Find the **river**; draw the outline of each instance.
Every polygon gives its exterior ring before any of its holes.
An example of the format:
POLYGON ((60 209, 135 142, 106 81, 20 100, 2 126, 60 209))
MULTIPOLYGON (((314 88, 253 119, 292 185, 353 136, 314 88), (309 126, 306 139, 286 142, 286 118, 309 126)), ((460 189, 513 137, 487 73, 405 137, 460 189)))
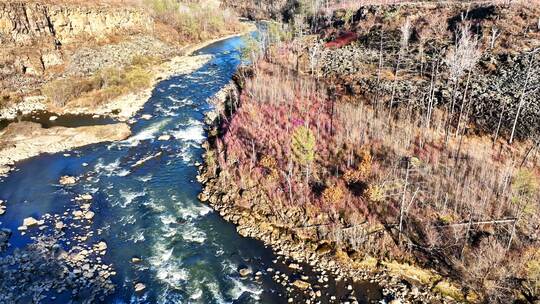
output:
MULTIPOLYGON (((106 254, 97 258, 94 262, 111 266, 116 274, 110 277, 116 289, 101 302, 112 303, 283 303, 296 295, 274 279, 275 272, 267 269, 272 268, 293 277, 299 275, 288 269, 284 261, 259 241, 241 237, 231 225, 196 198, 202 187, 196 180, 197 170, 196 164, 202 161, 200 144, 206 139, 202 121, 210 106, 207 100, 228 83, 240 62, 241 38, 231 38, 205 47, 197 53, 214 56, 206 65, 193 73, 164 80, 157 85, 150 99, 136 116, 132 126, 133 136, 122 142, 93 145, 67 152, 37 157, 18 163, 14 172, 0 181, 0 199, 6 201, 7 213, 0 217, 0 228, 11 229, 10 247, 1 257, 6 257, 34 242, 39 235, 57 235, 53 222, 61 220, 67 225, 59 242, 66 251, 73 246, 88 248, 99 242, 107 243, 106 254), (92 197, 90 209, 95 215, 92 220, 81 224, 69 215, 81 208, 81 202, 74 199, 88 192, 92 197), (43 230, 32 228, 25 232, 17 231, 24 219, 29 216, 46 219, 43 230), (65 175, 78 177, 78 182, 72 186, 60 186, 58 180, 65 175), (146 288, 140 292, 134 292, 135 281, 143 283, 146 288), (245 268, 252 270, 250 275, 242 277, 238 271, 245 268), (171 140, 157 140, 160 135, 171 135, 171 140)), ((44 303, 86 302, 83 295, 72 296, 69 289, 63 292, 51 291, 44 303)), ((374 297, 373 291, 359 290, 356 297, 362 302, 374 297)), ((337 284, 331 279, 328 285, 337 284)))

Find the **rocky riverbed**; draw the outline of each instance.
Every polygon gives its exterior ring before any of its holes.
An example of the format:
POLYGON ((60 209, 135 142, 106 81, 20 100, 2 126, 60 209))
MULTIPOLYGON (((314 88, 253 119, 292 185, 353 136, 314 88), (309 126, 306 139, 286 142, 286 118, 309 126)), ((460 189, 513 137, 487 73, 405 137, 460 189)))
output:
MULTIPOLYGON (((102 258, 107 253, 107 243, 98 240, 100 231, 95 232, 91 228, 94 216, 92 201, 93 197, 89 194, 83 194, 73 198, 75 203, 73 209, 67 209, 61 214, 45 214, 39 218, 29 217, 25 218, 17 230, 23 235, 28 234, 34 242, 23 249, 15 249, 10 254, 0 258, 0 291, 0 303, 41 302, 46 299, 63 301, 67 297, 78 298, 83 303, 91 303, 102 299, 115 290, 110 278, 116 274, 113 266, 104 262, 102 258)), ((0 232, 0 253, 9 249, 9 241, 12 231, 4 228, 0 232)), ((69 177, 65 177, 61 181, 62 187, 67 188, 73 185, 69 177)))

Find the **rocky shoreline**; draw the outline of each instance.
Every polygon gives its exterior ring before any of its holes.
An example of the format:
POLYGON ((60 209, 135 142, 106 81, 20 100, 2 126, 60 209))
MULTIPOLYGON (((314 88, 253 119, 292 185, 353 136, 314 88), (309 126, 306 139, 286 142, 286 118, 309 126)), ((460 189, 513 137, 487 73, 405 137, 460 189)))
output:
MULTIPOLYGON (((174 57, 153 69, 155 73, 151 85, 146 89, 118 97, 113 100, 91 108, 82 106, 72 105, 62 108, 54 107, 46 102, 44 96, 28 96, 22 102, 0 110, 0 119, 14 120, 19 115, 27 115, 38 110, 46 110, 60 115, 67 114, 86 114, 110 117, 123 122, 128 121, 141 109, 151 96, 156 84, 175 75, 188 74, 200 68, 212 58, 207 55, 192 55, 198 50, 215 42, 243 35, 254 30, 255 25, 251 24, 246 31, 211 40, 195 45, 189 46, 182 50, 186 55, 174 57)), ((0 176, 6 176, 16 162, 44 153, 55 153, 68 150, 90 144, 106 141, 113 141, 126 139, 130 134, 129 127, 126 123, 106 126, 94 126, 75 128, 67 128, 59 127, 47 129, 41 128, 39 124, 21 123, 12 123, 5 129, 0 131, 0 142, 2 146, 0 150, 0 176), (19 133, 32 133, 32 137, 24 136, 14 136, 19 133)))
MULTIPOLYGON (((0 289, 4 291, 0 296, 0 303, 29 302, 41 302, 47 299, 52 300, 60 300, 70 297, 80 298, 83 303, 91 303, 97 301, 104 301, 106 296, 115 291, 115 287, 111 279, 116 273, 113 265, 106 263, 103 259, 108 249, 107 243, 99 239, 102 230, 93 231, 94 206, 92 194, 86 193, 78 195, 72 199, 73 204, 62 214, 45 214, 39 218, 29 217, 24 219, 18 230, 23 235, 28 234, 34 243, 22 249, 16 249, 10 254, 0 259, 0 272, 3 279, 0 282, 0 289)), ((0 253, 9 249, 9 240, 12 233, 9 229, 0 229, 0 253)), ((58 185, 68 192, 76 182, 75 177, 65 176, 60 179, 58 185)))
POLYGON ((3 147, 0 150, 0 174, 7 174, 16 162, 45 153, 56 153, 91 144, 107 141, 113 141, 122 140, 128 138, 131 134, 129 126, 125 123, 121 123, 110 125, 80 127, 76 128, 56 127, 46 129, 41 127, 39 123, 25 122, 13 123, 0 132, 0 145, 3 147))
MULTIPOLYGON (((220 169, 215 161, 217 150, 214 142, 221 132, 220 127, 221 114, 233 104, 237 104, 240 88, 232 83, 218 93, 213 101, 215 110, 207 114, 206 122, 209 139, 203 143, 205 162, 199 168, 198 181, 204 186, 199 198, 202 202, 208 204, 226 220, 234 224, 241 235, 261 240, 278 254, 292 260, 296 263, 303 263, 313 266, 320 274, 334 274, 337 280, 350 279, 354 282, 364 281, 378 284, 381 288, 384 300, 389 303, 454 303, 458 302, 451 295, 460 293, 453 285, 434 273, 417 267, 392 261, 384 262, 374 258, 360 261, 354 260, 331 241, 320 237, 314 227, 308 227, 302 232, 289 225, 304 214, 299 208, 287 208, 280 217, 264 203, 256 204, 266 199, 259 197, 248 189, 240 189, 238 185, 232 184, 225 178, 220 178, 220 169), (253 205, 246 207, 236 205, 234 200, 246 195, 252 196, 253 205)), ((297 290, 306 294, 310 302, 315 303, 320 300, 322 286, 313 285, 305 281, 297 282, 289 282, 297 290)), ((351 303, 357 303, 353 294, 339 300, 351 303)))

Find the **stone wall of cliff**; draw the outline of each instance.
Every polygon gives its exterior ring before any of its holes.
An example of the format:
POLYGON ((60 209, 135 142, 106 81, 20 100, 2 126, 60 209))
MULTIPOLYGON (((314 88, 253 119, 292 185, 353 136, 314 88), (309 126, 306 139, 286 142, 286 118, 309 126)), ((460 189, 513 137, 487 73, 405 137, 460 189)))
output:
POLYGON ((135 9, 117 8, 94 6, 69 6, 51 5, 36 3, 17 2, 0 3, 0 43, 4 44, 9 43, 20 45, 31 45, 43 39, 62 45, 71 43, 87 36, 101 38, 119 31, 150 31, 153 27, 153 20, 151 16, 143 11, 135 9))

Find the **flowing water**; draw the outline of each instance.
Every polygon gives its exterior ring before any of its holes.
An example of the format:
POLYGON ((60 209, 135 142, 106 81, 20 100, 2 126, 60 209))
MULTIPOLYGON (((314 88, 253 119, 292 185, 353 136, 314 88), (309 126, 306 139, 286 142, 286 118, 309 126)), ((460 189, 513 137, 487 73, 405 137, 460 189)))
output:
MULTIPOLYGON (((116 275, 112 278, 116 291, 104 300, 108 303, 279 303, 287 301, 286 288, 272 280, 272 274, 265 271, 270 267, 285 270, 271 250, 258 241, 239 236, 233 226, 223 220, 207 206, 198 201, 197 196, 201 189, 196 180, 196 163, 202 161, 200 145, 205 138, 202 120, 210 107, 207 101, 229 81, 240 62, 239 56, 242 38, 233 38, 210 45, 198 53, 212 55, 213 59, 197 71, 163 81, 157 85, 151 98, 137 115, 132 127, 133 135, 126 141, 93 145, 68 152, 41 156, 19 163, 16 170, 0 182, 0 199, 7 201, 7 213, 0 217, 0 228, 10 228, 13 232, 6 256, 32 242, 31 233, 23 234, 16 230, 25 217, 41 218, 46 214, 57 215, 68 214, 77 208, 74 197, 89 192, 93 197, 91 210, 96 214, 89 227, 92 232, 86 243, 106 242, 108 246, 103 262, 113 265, 116 275), (80 179, 74 186, 66 187, 58 185, 59 178, 65 175, 75 176, 80 179), (257 278, 253 275, 243 278, 237 271, 243 267, 262 272, 257 278), (141 293, 134 292, 134 282, 144 282, 146 289, 141 293), (159 142, 158 137, 165 134, 171 135, 171 140, 159 142), (132 257, 141 258, 141 263, 132 263, 132 257), (153 116, 147 120, 140 118, 145 114, 153 116)), ((360 290, 357 296, 361 300, 376 297, 366 290, 360 290)), ((60 295, 55 302, 62 303, 60 295)), ((76 225, 72 229, 83 229, 76 225)))

